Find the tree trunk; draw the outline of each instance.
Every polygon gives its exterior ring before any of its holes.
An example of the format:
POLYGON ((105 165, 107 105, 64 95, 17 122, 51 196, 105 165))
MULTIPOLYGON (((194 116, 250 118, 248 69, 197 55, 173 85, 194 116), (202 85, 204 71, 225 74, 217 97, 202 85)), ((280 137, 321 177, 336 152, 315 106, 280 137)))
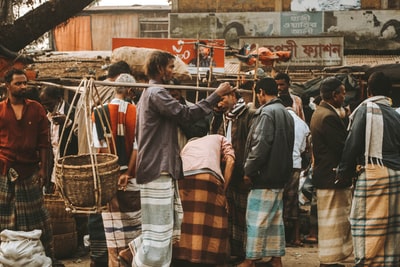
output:
POLYGON ((13 19, 13 14, 12 5, 11 1, 7 0, 0 0, 0 25, 8 24, 12 23, 13 19))
POLYGON ((0 25, 0 44, 12 51, 17 52, 41 36, 61 23, 66 21, 81 11, 87 6, 95 0, 49 0, 43 4, 18 19, 12 25, 0 25))

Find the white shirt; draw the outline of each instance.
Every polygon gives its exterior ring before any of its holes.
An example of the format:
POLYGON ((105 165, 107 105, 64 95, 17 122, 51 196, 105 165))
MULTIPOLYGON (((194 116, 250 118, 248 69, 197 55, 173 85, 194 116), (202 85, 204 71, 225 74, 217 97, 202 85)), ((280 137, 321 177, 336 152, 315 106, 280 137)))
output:
POLYGON ((295 168, 300 169, 302 164, 301 153, 305 151, 306 147, 307 140, 307 136, 310 134, 310 130, 307 124, 297 115, 293 109, 289 108, 288 107, 288 112, 290 113, 294 120, 294 131, 295 137, 293 151, 293 168, 295 168))
MULTIPOLYGON (((59 135, 60 125, 58 124, 54 124, 53 120, 52 119, 53 116, 52 113, 48 112, 47 115, 47 117, 50 122, 50 136, 53 153, 54 157, 55 155, 56 157, 59 144, 59 135)), ((55 111, 59 114, 64 114, 65 101, 62 101, 57 110, 55 111)))

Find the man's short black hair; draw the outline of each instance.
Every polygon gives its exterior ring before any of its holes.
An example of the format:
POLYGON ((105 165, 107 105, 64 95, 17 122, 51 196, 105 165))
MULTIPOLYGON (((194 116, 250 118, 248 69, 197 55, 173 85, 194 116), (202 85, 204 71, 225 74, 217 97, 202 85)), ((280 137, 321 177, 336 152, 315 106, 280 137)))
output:
POLYGON ((129 65, 127 62, 120 60, 122 61, 119 61, 110 65, 108 70, 107 77, 108 78, 114 78, 118 76, 123 73, 133 74, 131 72, 131 70, 129 65))
POLYGON ((160 74, 160 69, 168 66, 170 60, 175 60, 175 56, 168 52, 159 50, 155 50, 147 56, 144 67, 145 75, 150 79, 154 79, 156 76, 160 74))
POLYGON ((4 75, 4 79, 6 83, 10 83, 12 80, 13 79, 13 75, 25 75, 27 78, 25 71, 20 69, 17 69, 13 68, 6 72, 5 77, 4 75))
POLYGON ((390 97, 392 92, 392 84, 389 77, 388 77, 382 72, 374 72, 369 76, 368 81, 368 92, 374 96, 379 95, 390 97))
POLYGON ((340 88, 343 84, 341 80, 336 77, 331 76, 333 77, 328 77, 323 80, 322 81, 319 88, 321 97, 324 100, 328 100, 333 98, 332 92, 340 93, 340 88))
POLYGON ((55 86, 47 86, 41 89, 41 94, 45 95, 50 98, 53 99, 58 99, 63 98, 63 91, 62 89, 55 86))
POLYGON ((265 77, 257 82, 255 89, 255 91, 257 94, 262 90, 268 95, 277 96, 278 94, 278 87, 274 79, 270 77, 265 77))
POLYGON ((274 78, 276 80, 286 80, 284 81, 288 84, 290 84, 290 78, 288 74, 280 72, 279 74, 278 72, 274 78))

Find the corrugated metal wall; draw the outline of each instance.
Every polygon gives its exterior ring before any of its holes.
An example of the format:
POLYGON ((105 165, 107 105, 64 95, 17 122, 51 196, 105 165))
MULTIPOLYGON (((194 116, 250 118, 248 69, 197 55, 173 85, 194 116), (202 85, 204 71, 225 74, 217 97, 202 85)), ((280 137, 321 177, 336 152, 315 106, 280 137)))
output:
POLYGON ((139 37, 139 31, 138 14, 132 13, 130 14, 96 14, 92 15, 92 32, 93 50, 111 50, 112 44, 112 38, 133 37, 139 37))

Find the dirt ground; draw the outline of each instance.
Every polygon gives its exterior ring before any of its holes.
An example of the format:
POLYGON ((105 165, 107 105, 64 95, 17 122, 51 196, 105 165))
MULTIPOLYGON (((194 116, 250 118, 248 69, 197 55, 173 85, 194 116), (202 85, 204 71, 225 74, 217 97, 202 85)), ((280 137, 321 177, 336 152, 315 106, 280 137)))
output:
MULTIPOLYGON (((286 255, 282 259, 284 267, 319 267, 318 250, 318 244, 304 244, 303 247, 286 247, 286 255)), ((90 258, 88 254, 87 256, 80 258, 73 258, 61 260, 61 262, 65 264, 66 267, 90 267, 90 258)), ((300 215, 300 219, 301 231, 304 238, 309 230, 309 210, 310 206, 306 206, 302 206, 302 212, 300 215)), ((341 263, 347 267, 354 267, 354 257, 352 256, 345 261, 341 263)), ((235 267, 233 266, 226 266, 229 267, 235 267)))
MULTIPOLYGON (((282 258, 284 267, 319 267, 318 253, 318 249, 317 245, 310 245, 306 244, 302 247, 295 248, 291 247, 286 247, 286 255, 282 258)), ((73 258, 60 261, 65 264, 66 267, 90 267, 90 260, 89 255, 82 258, 73 258)), ((343 263, 346 267, 350 267, 354 266, 353 256, 344 261, 343 263)))

